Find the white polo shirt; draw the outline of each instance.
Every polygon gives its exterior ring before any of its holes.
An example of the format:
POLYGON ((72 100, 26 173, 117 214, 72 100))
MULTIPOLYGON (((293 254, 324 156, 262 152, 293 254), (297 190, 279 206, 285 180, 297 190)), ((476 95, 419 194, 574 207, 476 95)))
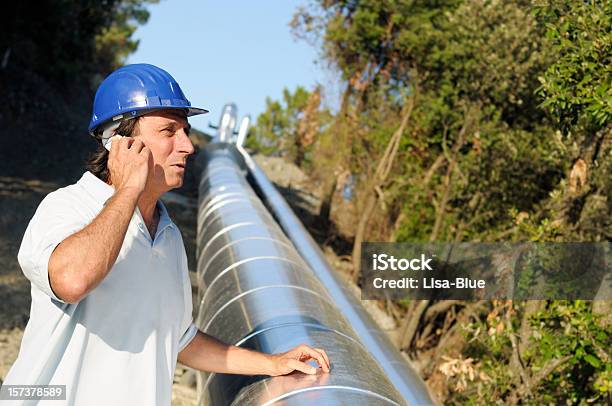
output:
POLYGON ((59 243, 91 222, 114 192, 113 188, 87 171, 77 183, 57 190, 47 195, 38 207, 26 230, 17 258, 24 273, 31 282, 32 301, 29 321, 25 329, 18 357, 4 381, 4 385, 66 385, 67 401, 49 400, 38 403, 29 401, 0 401, 1 405, 33 404, 54 405, 170 405, 173 377, 178 354, 195 336, 197 329, 193 323, 191 291, 185 250, 180 232, 170 219, 164 205, 158 201, 160 220, 153 241, 137 208, 132 218, 116 262, 103 281, 76 305, 63 302, 51 290, 48 277, 48 263, 50 255, 59 243))

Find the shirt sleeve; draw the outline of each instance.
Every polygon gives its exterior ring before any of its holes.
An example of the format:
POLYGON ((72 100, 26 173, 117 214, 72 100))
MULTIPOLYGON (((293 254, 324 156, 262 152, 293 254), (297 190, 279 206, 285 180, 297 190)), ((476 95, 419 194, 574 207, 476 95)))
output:
POLYGON ((178 352, 181 352, 195 337, 198 331, 197 326, 193 323, 191 323, 191 324, 181 337, 179 341, 178 350, 178 352))
POLYGON ((80 216, 75 208, 76 202, 65 191, 59 190, 48 194, 39 205, 26 230, 18 254, 18 261, 24 274, 31 282, 37 288, 53 299, 62 303, 66 303, 55 294, 51 288, 48 273, 48 265, 49 259, 55 248, 65 239, 76 232, 82 229, 87 225, 87 221, 80 216))
POLYGON ((192 312, 193 314, 192 292, 191 283, 189 275, 188 262, 184 244, 182 238, 181 233, 177 227, 176 231, 178 235, 178 245, 177 249, 179 258, 179 271, 182 282, 183 293, 184 297, 184 311, 182 319, 182 334, 179 340, 178 349, 179 352, 183 350, 193 339, 196 336, 198 329, 193 320, 192 312))

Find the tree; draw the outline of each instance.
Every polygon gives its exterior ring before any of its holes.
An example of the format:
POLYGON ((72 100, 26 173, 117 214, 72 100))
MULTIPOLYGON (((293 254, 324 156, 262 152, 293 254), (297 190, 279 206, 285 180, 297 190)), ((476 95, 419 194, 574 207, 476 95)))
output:
MULTIPOLYGON (((336 71, 345 89, 340 108, 327 130, 322 132, 313 146, 313 174, 350 171, 358 179, 355 224, 360 224, 354 237, 353 256, 359 253, 357 245, 363 240, 432 241, 598 241, 611 239, 611 190, 610 61, 612 4, 608 1, 569 2, 520 0, 513 2, 491 0, 423 1, 394 0, 374 1, 319 0, 297 12, 291 24, 296 35, 320 46, 322 59, 336 71), (403 124, 405 102, 419 90, 408 124, 403 124), (392 163, 388 159, 390 150, 394 151, 392 163)), ((400 320, 398 343, 421 367, 422 376, 435 382, 442 372, 457 387, 446 386, 439 394, 449 403, 507 402, 559 403, 567 399, 577 403, 583 396, 604 404, 610 395, 609 327, 588 302, 500 302, 416 301, 387 305, 400 320), (464 326, 474 327, 466 338, 464 326)))
POLYGON ((22 64, 50 79, 62 81, 89 78, 96 73, 103 77, 121 65, 127 55, 136 49, 138 42, 130 38, 138 24, 144 24, 148 19, 149 13, 144 6, 148 3, 155 3, 159 0, 110 0, 102 1, 82 0, 70 2, 58 0, 47 0, 37 3, 35 8, 24 2, 9 2, 5 15, 12 17, 5 20, 0 46, 2 52, 10 48, 13 63, 22 64))
POLYGON ((299 86, 292 92, 284 88, 282 101, 273 100, 269 98, 266 99, 266 110, 257 117, 256 124, 251 128, 249 137, 247 139, 247 147, 263 153, 285 155, 301 166, 308 157, 309 148, 313 143, 326 124, 330 113, 320 106, 321 93, 317 86, 312 93, 299 86))

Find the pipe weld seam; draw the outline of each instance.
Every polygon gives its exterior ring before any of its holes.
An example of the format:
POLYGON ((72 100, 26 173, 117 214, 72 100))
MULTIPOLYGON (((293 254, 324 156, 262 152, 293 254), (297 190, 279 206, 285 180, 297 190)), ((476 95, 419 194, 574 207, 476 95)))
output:
POLYGON ((226 308, 234 302, 240 299, 245 296, 262 290, 278 288, 294 289, 303 291, 309 293, 318 297, 325 302, 333 307, 334 305, 330 300, 324 297, 317 292, 310 289, 299 286, 293 285, 269 285, 267 286, 259 287, 248 290, 234 297, 227 302, 216 311, 210 319, 204 328, 202 332, 207 332, 211 325, 219 314, 226 308))
POLYGON ((206 270, 210 265, 214 259, 220 255, 224 250, 240 242, 251 240, 263 240, 272 241, 280 244, 289 249, 294 249, 294 247, 283 241, 279 239, 271 237, 265 236, 251 236, 232 241, 222 247, 209 258, 207 262, 202 268, 204 275, 206 270))
MULTIPOLYGON (((257 257, 252 257, 241 260, 233 263, 218 274, 213 279, 207 287, 203 297, 200 305, 202 305, 207 297, 208 293, 211 289, 211 288, 221 277, 235 268, 246 263, 264 259, 273 259, 290 263, 295 265, 315 276, 309 268, 305 268, 303 264, 300 264, 292 260, 283 257, 275 256, 259 256, 257 257)), ((202 277, 206 274, 206 268, 203 271, 202 277)))

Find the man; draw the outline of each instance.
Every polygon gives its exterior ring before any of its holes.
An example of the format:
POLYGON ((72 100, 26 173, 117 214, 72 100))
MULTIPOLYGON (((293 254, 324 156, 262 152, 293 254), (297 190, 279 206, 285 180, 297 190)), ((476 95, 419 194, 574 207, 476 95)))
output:
MULTIPOLYGON (((197 370, 250 375, 283 375, 297 370, 310 375, 317 370, 306 361, 315 360, 324 372, 329 372, 329 360, 324 351, 303 345, 282 354, 266 354, 224 344, 200 331, 193 325, 191 291, 185 251, 180 232, 170 219, 164 206, 159 199, 163 193, 182 185, 187 157, 195 151, 190 139, 187 117, 208 111, 191 107, 175 80, 165 71, 152 65, 139 64, 124 66, 107 77, 97 91, 89 130, 102 144, 90 162, 87 171, 77 183, 54 191, 44 198, 28 226, 18 256, 23 272, 31 281, 32 307, 19 354, 5 381, 4 385, 66 385, 66 405, 170 405, 172 380, 177 360, 197 370)), ((42 400, 54 406, 63 402, 42 400)))

